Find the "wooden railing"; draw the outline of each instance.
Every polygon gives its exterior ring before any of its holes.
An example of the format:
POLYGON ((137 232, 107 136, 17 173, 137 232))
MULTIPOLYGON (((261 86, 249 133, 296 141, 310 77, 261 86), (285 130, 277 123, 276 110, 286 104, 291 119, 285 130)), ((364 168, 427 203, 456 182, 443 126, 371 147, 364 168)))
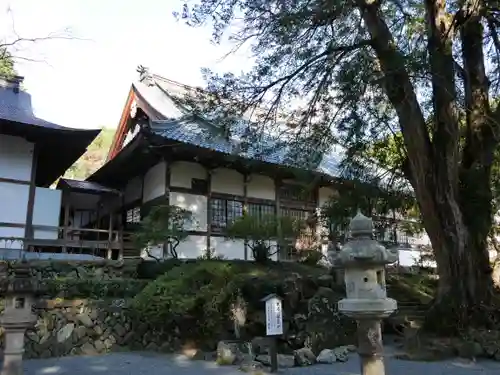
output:
POLYGON ((111 258, 113 251, 118 251, 119 257, 123 257, 125 252, 131 254, 133 249, 130 243, 131 237, 131 233, 115 230, 91 228, 64 227, 35 225, 33 227, 36 238, 0 237, 0 250, 14 250, 33 252, 53 252, 72 253, 89 254, 101 256, 105 254, 105 257, 111 258), (37 235, 37 231, 54 232, 58 235, 51 239, 41 238, 37 235))

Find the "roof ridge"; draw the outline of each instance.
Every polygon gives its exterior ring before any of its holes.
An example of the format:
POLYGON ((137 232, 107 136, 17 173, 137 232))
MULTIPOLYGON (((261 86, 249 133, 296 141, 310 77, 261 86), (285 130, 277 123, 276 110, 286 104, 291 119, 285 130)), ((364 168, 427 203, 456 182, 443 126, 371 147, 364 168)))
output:
POLYGON ((182 88, 189 90, 204 90, 200 87, 193 86, 189 85, 170 79, 154 73, 150 74, 154 80, 158 80, 163 82, 166 83, 181 87, 182 88))

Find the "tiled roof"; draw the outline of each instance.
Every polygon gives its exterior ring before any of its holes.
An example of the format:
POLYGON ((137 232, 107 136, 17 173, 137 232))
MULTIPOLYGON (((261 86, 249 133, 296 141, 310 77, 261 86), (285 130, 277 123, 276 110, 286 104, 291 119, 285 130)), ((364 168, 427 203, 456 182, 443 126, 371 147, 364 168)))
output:
POLYGON ((115 194, 119 193, 117 190, 110 188, 95 182, 87 181, 83 181, 64 178, 60 178, 58 186, 60 184, 66 184, 69 188, 77 190, 85 190, 97 192, 102 193, 110 193, 115 194))
MULTIPOLYGON (((231 132, 232 137, 228 139, 214 132, 209 125, 204 125, 202 122, 187 118, 178 120, 152 121, 151 126, 152 132, 165 138, 230 155, 237 155, 244 158, 254 160, 285 166, 296 166, 289 158, 288 150, 284 147, 280 147, 278 143, 273 141, 270 137, 258 143, 248 145, 247 149, 243 151, 241 148, 239 139, 244 138, 244 133, 247 129, 246 126, 239 128, 233 128, 231 132)), ((338 167, 340 158, 339 154, 331 153, 323 156, 322 160, 314 171, 334 177, 338 177, 340 173, 338 167)))
MULTIPOLYGON (((46 128, 62 130, 68 129, 73 130, 41 119, 35 116, 33 112, 30 94, 22 90, 16 92, 10 84, 9 86, 9 81, 2 78, 0 78, 0 120, 4 120, 14 122, 46 128)), ((22 82, 22 77, 17 77, 18 81, 22 82)))
MULTIPOLYGON (((151 119, 151 130, 156 134, 165 138, 227 154, 237 155, 247 159, 251 159, 284 166, 290 166, 294 164, 290 159, 287 147, 270 136, 259 136, 259 141, 247 146, 246 150, 242 151, 240 140, 248 136, 249 126, 243 120, 240 125, 234 126, 231 130, 231 138, 227 139, 220 134, 214 126, 191 116, 176 104, 173 98, 188 93, 192 88, 156 75, 149 75, 148 80, 143 80, 133 85, 137 94, 160 114, 162 118, 151 119)), ((341 150, 337 149, 324 156, 314 171, 334 177, 338 177, 340 173, 338 165, 341 158, 341 150)))

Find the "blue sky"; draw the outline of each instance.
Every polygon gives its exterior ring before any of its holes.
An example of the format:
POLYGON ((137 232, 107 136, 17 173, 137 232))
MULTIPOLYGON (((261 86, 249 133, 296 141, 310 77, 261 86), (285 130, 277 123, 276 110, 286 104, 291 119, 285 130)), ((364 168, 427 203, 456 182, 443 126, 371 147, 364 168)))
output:
POLYGON ((17 66, 19 73, 25 77, 25 87, 32 95, 34 108, 37 116, 68 127, 93 128, 103 126, 113 127, 117 125, 131 82, 137 78, 136 68, 140 63, 156 73, 180 82, 193 85, 202 84, 200 68, 207 67, 220 71, 232 71, 236 73, 250 66, 248 51, 244 51, 220 61, 229 49, 230 45, 215 46, 210 43, 211 29, 193 29, 175 21, 171 11, 180 9, 178 0, 144 0, 140 1, 120 0, 0 0, 0 33, 12 41, 13 31, 25 38, 44 37, 52 33, 63 35, 70 34, 84 40, 62 40, 58 39, 20 45, 16 54, 39 62, 20 60, 17 66))

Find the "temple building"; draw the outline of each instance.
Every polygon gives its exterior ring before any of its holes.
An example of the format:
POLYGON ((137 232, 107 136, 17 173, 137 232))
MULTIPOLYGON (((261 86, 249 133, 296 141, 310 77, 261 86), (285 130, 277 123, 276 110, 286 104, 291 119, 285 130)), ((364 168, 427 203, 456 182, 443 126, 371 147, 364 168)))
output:
MULTIPOLYGON (((166 257, 161 246, 146 253, 131 242, 131 235, 151 208, 158 204, 174 205, 191 211, 194 219, 188 228, 190 236, 175 249, 181 258, 196 258, 209 249, 228 259, 252 259, 252 254, 244 240, 227 240, 224 229, 245 211, 253 215, 273 214, 305 219, 310 229, 300 238, 301 244, 320 243, 325 239, 316 218, 320 208, 338 193, 335 187, 350 182, 340 179, 338 168, 339 155, 334 152, 324 156, 315 168, 299 168, 297 163, 291 163, 286 152, 278 148, 262 153, 262 145, 256 142, 242 152, 241 142, 246 126, 232 128, 230 137, 224 136, 216 125, 194 113, 178 99, 197 91, 192 88, 150 73, 144 68, 137 82, 132 84, 105 164, 83 182, 60 177, 85 151, 99 131, 65 128, 36 118, 31 108, 31 97, 19 87, 22 79, 4 80, 0 88, 0 248, 4 256, 15 257, 24 252, 43 254, 65 258, 78 254, 86 254, 93 257, 117 259, 153 256, 159 258, 166 257), (55 188, 48 187, 57 180, 55 188)), ((388 231, 389 241, 409 249, 409 245, 428 242, 427 237, 411 238, 400 232, 388 231)), ((285 261, 295 259, 296 245, 281 246, 275 257, 285 261)), ((322 247, 326 253, 326 240, 322 247)))
POLYGON ((17 257, 22 250, 41 245, 60 247, 60 215, 63 196, 62 190, 48 188, 57 179, 85 152, 88 146, 98 134, 100 130, 87 130, 67 128, 38 118, 33 113, 30 96, 22 87, 23 76, 22 77, 0 78, 0 257, 17 257))
MULTIPOLYGON (((114 249, 106 255, 113 258, 145 256, 128 242, 126 233, 132 231, 152 206, 161 203, 179 206, 192 212, 195 220, 189 229, 189 238, 178 245, 177 252, 181 258, 195 258, 210 248, 227 259, 251 259, 251 253, 243 240, 227 240, 224 235, 225 229, 233 219, 243 214, 244 209, 254 215, 277 214, 305 219, 314 218, 320 207, 336 194, 335 186, 339 183, 338 156, 334 153, 325 156, 314 170, 300 170, 301 179, 297 179, 297 167, 287 162, 283 150, 259 154, 258 145, 239 153, 239 128, 231 129, 231 137, 225 137, 214 129, 214 125, 179 104, 179 96, 189 95, 194 89, 143 70, 138 81, 131 86, 106 163, 84 182, 61 181, 72 192, 79 184, 80 194, 94 191, 94 206, 88 208, 94 215, 69 207, 69 220, 82 226, 92 226, 99 219, 99 228, 119 231, 123 242, 120 249, 114 249), (95 204, 99 205, 99 218, 95 216, 95 204)), ((293 249, 281 249, 277 256, 281 259, 293 259, 293 249)), ((426 239, 411 239, 403 235, 399 241, 406 244, 426 239)), ((163 257, 162 248, 157 248, 154 256, 163 257)))

